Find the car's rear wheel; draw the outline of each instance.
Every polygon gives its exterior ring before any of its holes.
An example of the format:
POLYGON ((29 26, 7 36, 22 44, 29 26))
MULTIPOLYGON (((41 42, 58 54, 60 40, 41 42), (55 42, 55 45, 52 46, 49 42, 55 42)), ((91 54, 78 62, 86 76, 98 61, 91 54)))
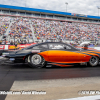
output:
POLYGON ((37 54, 34 54, 30 56, 30 61, 31 67, 40 68, 45 67, 46 63, 45 60, 41 55, 37 54))
POLYGON ((95 67, 93 66, 97 66, 99 62, 99 58, 95 56, 92 56, 89 61, 89 65, 95 67))

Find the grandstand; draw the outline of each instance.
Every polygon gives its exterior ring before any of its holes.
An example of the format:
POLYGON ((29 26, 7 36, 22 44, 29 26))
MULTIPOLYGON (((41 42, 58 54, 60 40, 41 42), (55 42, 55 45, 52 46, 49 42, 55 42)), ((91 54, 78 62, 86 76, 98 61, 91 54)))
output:
POLYGON ((94 16, 78 14, 72 13, 55 11, 40 9, 31 8, 14 6, 6 5, 0 5, 0 39, 2 42, 2 44, 4 44, 6 40, 7 41, 12 43, 15 42, 19 43, 24 41, 28 43, 29 42, 41 41, 41 42, 50 40, 59 41, 70 41, 77 42, 88 41, 92 41, 96 43, 100 43, 100 17, 98 16, 94 16))

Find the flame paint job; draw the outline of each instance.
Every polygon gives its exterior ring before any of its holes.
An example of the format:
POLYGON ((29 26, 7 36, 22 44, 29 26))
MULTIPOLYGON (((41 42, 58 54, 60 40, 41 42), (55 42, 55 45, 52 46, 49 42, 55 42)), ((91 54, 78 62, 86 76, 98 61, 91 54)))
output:
POLYGON ((99 57, 99 55, 94 53, 97 53, 95 51, 91 52, 93 51, 80 52, 82 51, 77 52, 76 50, 76 52, 72 51, 74 52, 70 51, 56 50, 48 50, 50 51, 46 51, 39 53, 37 53, 44 57, 45 60, 51 62, 60 63, 64 64, 64 63, 68 64, 66 63, 76 63, 89 62, 89 61, 91 57, 91 56, 95 56, 99 57))

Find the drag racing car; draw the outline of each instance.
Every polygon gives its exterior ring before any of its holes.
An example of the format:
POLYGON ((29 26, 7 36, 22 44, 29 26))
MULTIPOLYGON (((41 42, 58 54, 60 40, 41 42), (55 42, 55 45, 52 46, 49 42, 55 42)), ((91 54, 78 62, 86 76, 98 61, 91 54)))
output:
POLYGON ((99 62, 100 56, 100 51, 92 50, 81 50, 77 49, 71 45, 60 42, 43 42, 45 43, 41 43, 33 45, 23 48, 23 49, 10 52, 9 51, 2 54, 3 57, 7 59, 5 60, 9 60, 15 63, 21 63, 19 62, 28 63, 31 67, 35 67, 40 68, 47 66, 45 65, 48 64, 60 66, 64 67, 70 65, 68 66, 75 64, 84 64, 88 65, 87 64, 91 66, 97 66, 99 62))

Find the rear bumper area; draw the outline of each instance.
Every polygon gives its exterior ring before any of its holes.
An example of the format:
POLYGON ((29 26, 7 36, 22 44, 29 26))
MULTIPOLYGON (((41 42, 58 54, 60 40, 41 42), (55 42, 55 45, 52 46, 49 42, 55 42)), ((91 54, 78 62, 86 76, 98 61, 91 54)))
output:
POLYGON ((5 61, 10 59, 2 56, 0 56, 0 61, 5 61))

